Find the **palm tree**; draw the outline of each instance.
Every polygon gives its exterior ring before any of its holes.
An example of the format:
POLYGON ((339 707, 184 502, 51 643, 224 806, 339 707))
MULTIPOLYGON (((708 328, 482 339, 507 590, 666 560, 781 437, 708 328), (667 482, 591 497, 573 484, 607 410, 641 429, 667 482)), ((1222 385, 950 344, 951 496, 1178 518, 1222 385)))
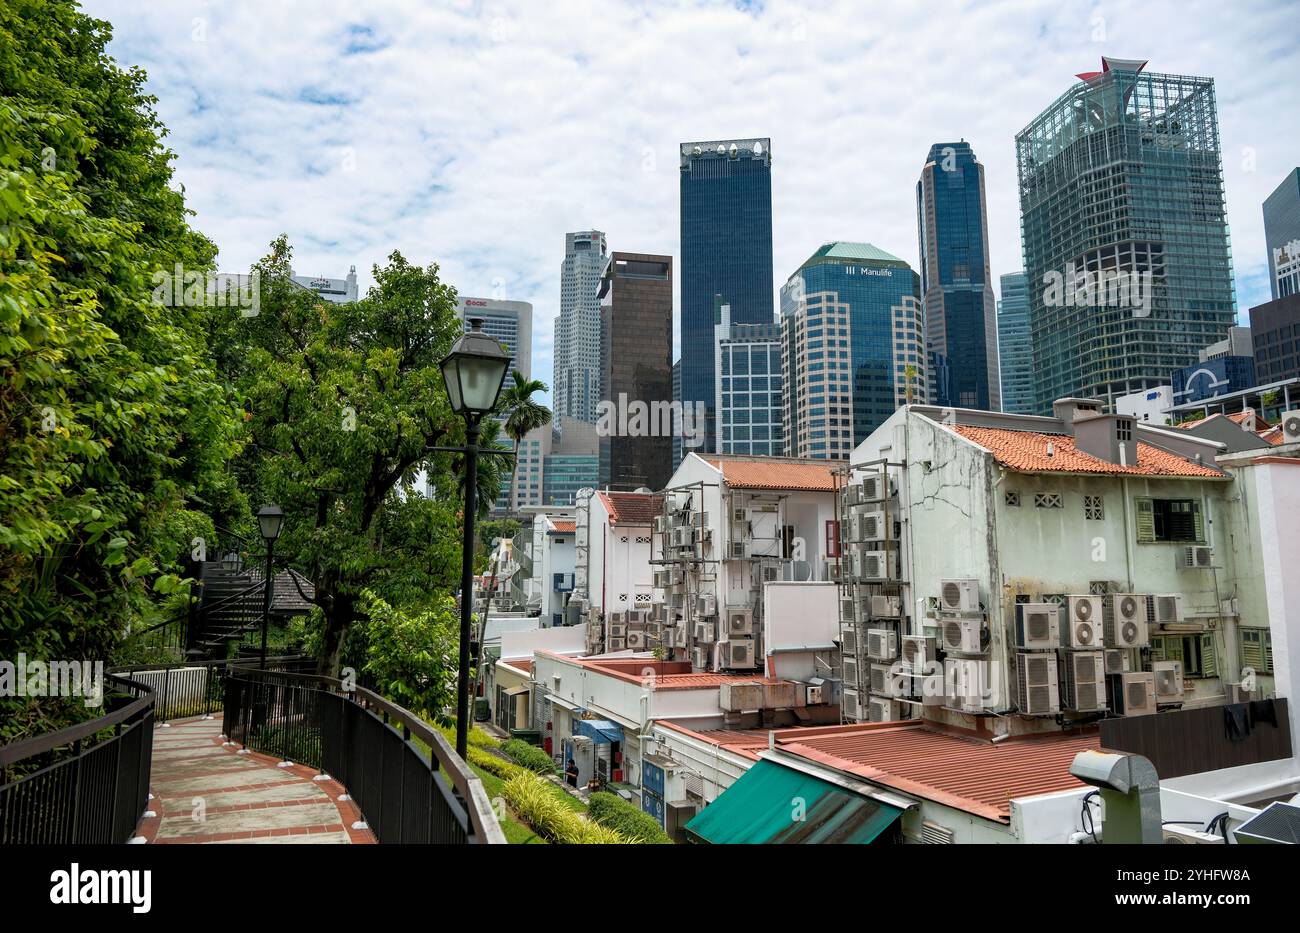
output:
MULTIPOLYGON (((532 396, 539 392, 546 392, 548 387, 542 381, 527 379, 516 370, 512 372, 512 379, 501 394, 498 404, 498 412, 504 416, 504 433, 512 439, 517 456, 523 438, 532 431, 551 423, 553 415, 550 409, 534 400, 532 396)), ((512 470, 510 494, 510 501, 513 506, 518 471, 516 459, 516 469, 512 470)))

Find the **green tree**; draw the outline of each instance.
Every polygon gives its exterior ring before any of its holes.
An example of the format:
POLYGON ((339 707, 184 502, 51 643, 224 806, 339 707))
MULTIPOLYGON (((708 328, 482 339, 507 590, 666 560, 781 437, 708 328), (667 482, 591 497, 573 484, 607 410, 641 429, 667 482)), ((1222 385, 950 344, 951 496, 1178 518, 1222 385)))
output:
MULTIPOLYGON (((550 410, 533 399, 534 394, 547 392, 547 386, 541 381, 527 379, 515 369, 498 399, 497 411, 504 416, 504 432, 513 442, 514 450, 518 453, 523 438, 532 431, 551 423, 553 414, 550 410)), ((517 470, 512 470, 510 503, 514 503, 517 480, 517 470)))
MULTIPOLYGON (((243 467, 257 498, 280 503, 288 518, 277 550, 314 581, 319 622, 320 670, 337 674, 350 629, 363 616, 358 601, 365 588, 401 607, 452 588, 459 564, 460 516, 455 504, 464 463, 459 455, 431 451, 430 447, 464 444, 464 422, 450 410, 438 364, 462 330, 453 289, 440 280, 437 267, 417 268, 394 251, 386 266, 374 268, 375 285, 362 300, 344 305, 328 304, 290 281, 290 247, 282 236, 256 268, 263 288, 259 315, 239 321, 232 375, 248 405, 248 447, 243 467), (421 474, 427 476, 429 498, 416 485, 421 474)), ((479 488, 500 488, 500 458, 482 457, 479 488)))
POLYGON ((360 608, 367 619, 367 645, 364 672, 372 677, 380 694, 418 714, 436 715, 454 700, 457 678, 459 622, 454 599, 449 596, 438 597, 431 609, 414 613, 397 610, 368 589, 361 593, 360 608))
MULTIPOLYGON (((172 187, 172 161, 140 69, 121 70, 105 52, 111 29, 64 0, 8 0, 0 12, 0 657, 106 658, 136 614, 149 606, 149 590, 172 591, 179 585, 177 560, 209 526, 206 519, 186 508, 190 495, 227 503, 239 496, 222 463, 237 450, 233 401, 210 365, 207 343, 216 316, 228 313, 197 301, 186 307, 155 300, 155 273, 177 266, 201 275, 212 268, 216 248, 189 226, 183 195, 172 187)), ((0 712, 1 732, 11 735, 48 725, 49 708, 8 704, 0 712)))

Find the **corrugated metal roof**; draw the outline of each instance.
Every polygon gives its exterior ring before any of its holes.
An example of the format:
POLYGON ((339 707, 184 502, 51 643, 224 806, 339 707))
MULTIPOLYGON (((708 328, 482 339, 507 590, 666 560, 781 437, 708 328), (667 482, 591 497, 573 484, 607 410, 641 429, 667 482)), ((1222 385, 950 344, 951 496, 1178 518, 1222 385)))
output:
POLYGON ((1126 466, 1112 463, 1077 449, 1074 436, 967 425, 950 425, 950 429, 992 453, 1000 464, 1021 472, 1044 473, 1053 472, 1128 475, 1169 476, 1196 478, 1225 479, 1225 474, 1218 470, 1142 442, 1137 443, 1137 464, 1126 466), (1047 455, 1049 443, 1053 454, 1047 455))
POLYGON ((994 821, 1009 822, 1011 799, 1062 791, 1085 785, 1068 771, 1078 751, 1100 748, 1097 732, 1011 739, 998 743, 941 732, 917 721, 826 729, 819 734, 786 736, 778 730, 775 743, 781 750, 896 790, 935 801, 994 821))

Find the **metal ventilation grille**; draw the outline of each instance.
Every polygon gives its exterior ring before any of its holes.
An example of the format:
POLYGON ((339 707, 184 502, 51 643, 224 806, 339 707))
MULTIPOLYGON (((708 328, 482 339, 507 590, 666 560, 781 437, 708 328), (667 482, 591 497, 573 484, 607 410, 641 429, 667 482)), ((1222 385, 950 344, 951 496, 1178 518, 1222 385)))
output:
POLYGON ((878 578, 884 576, 880 559, 874 556, 870 556, 864 559, 864 576, 871 578, 878 578))
POLYGON ((1097 684, 1091 683, 1081 683, 1076 685, 1076 708, 1080 710, 1089 710, 1098 708, 1103 704, 1099 704, 1097 684))
POLYGON ((1077 645, 1089 645, 1095 640, 1095 629, 1090 622, 1080 622, 1075 628, 1075 634, 1074 643, 1077 645))
POLYGON ((949 582, 943 586, 942 594, 942 598, 946 606, 955 606, 959 605, 961 596, 961 590, 955 583, 949 582))
POLYGON ((1105 652, 1105 668, 1107 674, 1118 674, 1123 672, 1124 663, 1124 658, 1123 653, 1119 650, 1109 650, 1105 652))
POLYGON ((874 516, 867 516, 864 520, 864 537, 871 540, 883 537, 880 533, 879 528, 879 519, 874 516))
POLYGON ((1093 606, 1090 600, 1081 599, 1075 602, 1075 615, 1076 619, 1085 621, 1090 620, 1093 614, 1093 606))
POLYGON ((1095 657, 1088 655, 1081 655, 1075 659, 1075 672, 1076 680, 1080 682, 1095 682, 1097 678, 1097 666, 1095 657))
POLYGON ((1031 686, 1029 689, 1029 711, 1033 712, 1037 711, 1048 710, 1051 706, 1051 692, 1049 687, 1045 686, 1031 686))
POLYGON ((1054 655, 1046 655, 1042 656, 1032 656, 1025 659, 1027 680, 1032 683, 1040 683, 1050 678, 1050 666, 1055 660, 1054 655))
POLYGON ((1139 636, 1139 629, 1136 623, 1132 621, 1127 621, 1121 627, 1121 637, 1125 644, 1132 644, 1139 636))
POLYGON ((1244 836, 1251 841, 1288 844, 1300 844, 1300 806, 1284 802, 1275 802, 1267 807, 1260 813, 1239 826, 1234 832, 1239 842, 1244 836))
POLYGON ((910 664, 914 663, 917 654, 918 646, 916 642, 909 640, 904 640, 902 648, 902 653, 905 661, 910 664))
POLYGON ((1029 637, 1035 640, 1044 640, 1050 638, 1050 621, 1046 613, 1038 612, 1033 612, 1028 614, 1027 625, 1029 637))
POLYGON ((1129 708, 1138 709, 1146 705, 1147 701, 1147 691, 1144 683, 1140 682, 1132 682, 1127 687, 1127 699, 1126 704, 1129 708))
POLYGON ((1119 601, 1119 608, 1121 616, 1126 619, 1130 619, 1134 617, 1138 610, 1138 603, 1136 598, 1129 594, 1119 601))
POLYGON ((1156 691, 1157 695, 1164 695, 1176 692, 1177 684, 1174 672, 1169 670, 1161 670, 1156 672, 1156 691))
POLYGON ((960 624, 954 621, 950 621, 944 624, 944 638, 947 646, 953 648, 960 648, 962 641, 962 628, 960 624))
POLYGON ((954 840, 954 831, 944 826, 927 820, 922 822, 921 840, 922 844, 952 844, 954 840))

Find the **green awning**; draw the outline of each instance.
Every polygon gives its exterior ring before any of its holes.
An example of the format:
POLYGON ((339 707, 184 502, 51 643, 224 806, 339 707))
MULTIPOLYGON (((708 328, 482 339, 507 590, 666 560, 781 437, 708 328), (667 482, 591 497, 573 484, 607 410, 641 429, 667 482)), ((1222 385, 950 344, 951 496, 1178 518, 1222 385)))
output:
POLYGON ((867 798, 820 779, 766 760, 762 759, 687 824, 686 830, 692 841, 716 844, 864 844, 872 842, 901 816, 902 810, 867 798))

